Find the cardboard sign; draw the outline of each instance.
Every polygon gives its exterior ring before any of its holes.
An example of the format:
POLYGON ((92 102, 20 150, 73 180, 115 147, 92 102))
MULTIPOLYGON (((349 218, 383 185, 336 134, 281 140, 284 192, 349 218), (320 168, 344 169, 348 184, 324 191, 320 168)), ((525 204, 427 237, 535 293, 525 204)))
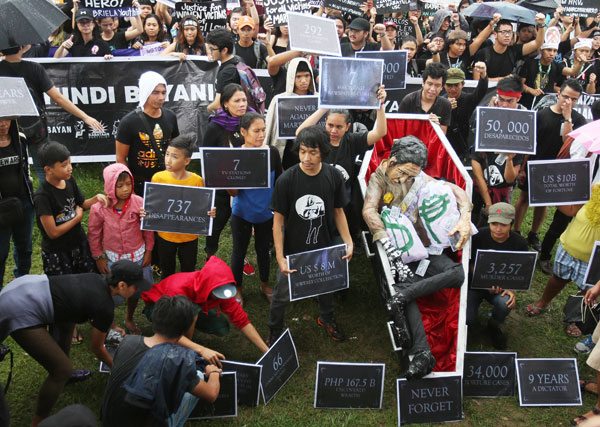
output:
POLYGON ((515 290, 529 290, 533 279, 538 252, 534 251, 507 251, 485 250, 477 250, 471 286, 471 289, 489 289, 495 285, 504 289, 515 290))
POLYGON ((226 26, 227 12, 226 0, 201 0, 203 1, 181 2, 175 3, 175 9, 174 18, 178 20, 189 15, 196 17, 198 20, 201 32, 205 34, 217 28, 223 28, 226 26))
POLYGON ((462 380, 460 376, 443 376, 445 377, 425 378, 408 381, 402 378, 396 380, 397 398, 398 425, 412 423, 430 423, 461 420, 463 416, 462 407, 462 380))
POLYGON ((310 13, 311 9, 310 5, 304 1, 292 0, 263 0, 263 6, 264 6, 266 15, 271 19, 272 24, 276 27, 288 24, 288 19, 287 12, 294 12, 303 14, 310 13))
POLYGON ((357 363, 318 362, 316 375, 314 408, 367 408, 382 409, 383 391, 385 372, 385 364, 357 363))
POLYGON ((363 14, 360 8, 364 2, 361 0, 324 0, 324 6, 342 11, 342 15, 350 14, 360 18, 363 14))
POLYGON ((383 80, 384 61, 379 59, 336 58, 320 56, 320 79, 319 108, 378 109, 380 105, 376 93, 383 80))
POLYGON ((378 14, 385 14, 397 12, 405 12, 409 10, 409 5, 413 0, 374 0, 374 5, 376 8, 378 14))
POLYGON ((141 226, 142 230, 158 231, 189 234, 212 235, 213 218, 209 217, 208 213, 214 205, 215 190, 201 187, 180 186, 145 182, 144 191, 144 209, 147 215, 142 219, 141 226))
POLYGON ((475 151, 480 152, 498 152, 511 153, 536 154, 536 112, 527 110, 497 108, 495 107, 477 107, 475 139, 475 151))
POLYGON ((0 77, 0 118, 13 118, 21 116, 40 116, 30 92, 24 79, 22 78, 0 77))
POLYGON ((465 352, 463 374, 463 395, 473 397, 492 397, 513 396, 516 384, 515 367, 515 363, 516 353, 471 352, 465 352))
POLYGON ((563 12, 566 16, 587 17, 596 16, 599 11, 599 5, 597 0, 561 0, 561 5, 564 11, 563 12))
POLYGON ((588 266, 585 274, 584 285, 593 286, 600 280, 600 241, 596 241, 594 245, 590 259, 588 262, 588 266))
POLYGON ((154 43, 144 44, 141 48, 139 52, 141 57, 142 56, 150 56, 159 55, 166 49, 162 46, 162 42, 156 42, 154 43))
POLYGON ((217 189, 237 189, 268 188, 271 186, 270 179, 270 156, 268 147, 261 147, 257 148, 201 148, 201 160, 202 174, 206 186, 217 189))
POLYGON ((552 206, 576 204, 583 204, 589 200, 591 193, 591 168, 590 159, 566 159, 562 160, 527 161, 529 190, 529 206, 552 206))
POLYGON ((335 20, 313 16, 313 15, 290 12, 288 12, 288 24, 290 49, 300 51, 341 57, 341 49, 336 26, 335 20))
POLYGON ((383 84, 385 85, 386 90, 401 89, 405 89, 406 84, 407 51, 399 50, 397 51, 362 51, 354 53, 356 58, 363 58, 367 59, 371 58, 384 60, 383 84))
MULTIPOLYGON (((295 139, 295 132, 304 121, 313 113, 318 109, 318 95, 310 95, 308 96, 282 96, 278 98, 277 107, 278 133, 277 138, 282 139, 295 139)), ((318 125, 325 126, 325 117, 324 115, 318 123, 318 125)))
POLYGON ((398 40, 400 40, 405 37, 408 36, 416 37, 416 31, 414 26, 408 18, 396 18, 390 17, 385 19, 385 22, 391 21, 397 24, 397 28, 398 40))
POLYGON ((237 417, 237 389, 236 372, 222 372, 220 379, 220 389, 218 397, 212 404, 200 399, 196 406, 188 418, 189 420, 198 419, 207 419, 233 417, 237 417))
POLYGON ((124 18, 139 16, 139 9, 136 7, 132 7, 132 0, 81 0, 79 7, 91 10, 93 19, 100 19, 108 17, 115 17, 124 18))
POLYGON ((573 358, 553 359, 523 359, 517 358, 516 365, 520 406, 578 406, 582 404, 581 390, 579 384, 577 360, 573 358))
POLYGON ((257 364, 262 366, 261 377, 261 389, 265 405, 269 402, 299 368, 299 363, 296 348, 288 328, 269 349, 258 361, 257 364))
POLYGON ((290 301, 294 301, 319 295, 335 292, 349 287, 348 261, 341 258, 346 255, 346 244, 336 245, 336 246, 294 254, 286 256, 289 270, 296 270, 296 272, 288 274, 288 281, 290 301))
POLYGON ((231 361, 223 360, 222 362, 223 372, 236 372, 237 392, 237 398, 238 404, 253 407, 259 405, 260 387, 260 381, 262 366, 231 361))

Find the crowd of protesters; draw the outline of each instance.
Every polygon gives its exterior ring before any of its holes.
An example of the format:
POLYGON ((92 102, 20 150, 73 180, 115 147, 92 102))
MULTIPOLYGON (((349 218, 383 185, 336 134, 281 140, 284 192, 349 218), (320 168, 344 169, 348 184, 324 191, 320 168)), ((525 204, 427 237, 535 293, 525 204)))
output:
MULTIPOLYGON (((318 56, 290 49, 288 26, 273 26, 260 0, 241 0, 241 6, 228 10, 226 27, 203 34, 200 20, 194 16, 176 18, 175 11, 155 0, 134 0, 135 18, 96 18, 76 0, 58 5, 71 17, 41 45, 13 46, 2 51, 0 76, 24 78, 40 114, 39 120, 0 118, 0 198, 17 198, 21 216, 0 231, 0 290, 12 242, 15 279, 0 292, 0 342, 9 336, 47 370, 32 417, 32 426, 44 425, 65 384, 90 378, 90 370, 74 370, 69 357, 70 346, 83 340, 75 323, 91 322, 90 346, 95 355, 113 369, 102 406, 103 425, 183 425, 198 398, 213 402, 218 393, 221 353, 191 341, 194 328, 216 335, 227 334, 230 320, 262 354, 283 333, 288 296, 286 255, 346 243, 346 260, 361 253, 359 237, 365 223, 376 228, 407 303, 441 288, 462 286, 462 266, 444 258, 436 269, 452 278, 420 293, 407 285, 413 275, 385 235, 376 196, 363 205, 357 178, 362 156, 387 134, 385 86, 377 88, 378 109, 371 112, 340 109, 318 109, 297 129, 295 141, 278 139, 276 108, 281 97, 315 95, 319 92, 318 56), (219 63, 214 98, 206 108, 211 114, 202 140, 180 133, 177 116, 164 106, 168 82, 157 72, 144 72, 139 81, 140 105, 121 120, 115 140, 116 163, 103 169, 104 187, 87 199, 78 186, 67 147, 48 140, 44 94, 95 131, 104 126, 72 103, 56 89, 42 65, 27 58, 101 57, 134 56, 143 52, 186 60, 193 54, 219 63), (203 187, 203 176, 187 170, 198 147, 238 147, 249 149, 269 146, 271 188, 217 192, 212 210, 213 230, 199 258, 198 235, 141 231, 144 182, 203 187), (271 306, 264 340, 243 309, 243 276, 255 273, 245 256, 253 236, 261 290, 271 306), (237 66, 240 62, 268 72, 273 99, 264 112, 247 97, 237 66), (145 391, 138 377, 152 374, 151 369, 162 371, 162 382, 182 391, 143 408, 131 402, 145 391), (34 218, 41 235, 43 275, 31 275, 34 218), (141 338, 134 314, 140 298, 155 335, 141 338), (227 263, 216 257, 221 233, 230 224, 233 246, 227 263), (125 300, 127 305, 126 331, 114 323, 114 307, 125 300), (122 343, 113 357, 102 344, 112 336, 122 343), (165 348, 172 352, 178 369, 161 366, 165 348), (269 278, 273 254, 279 270, 277 281, 269 278), (38 178, 35 190, 29 174, 28 155, 38 178), (86 209, 90 211, 87 226, 82 225, 86 209), (203 360, 197 372, 195 354, 203 360)), ((472 170, 474 188, 472 196, 451 185, 460 217, 456 226, 463 246, 470 235, 468 220, 480 228, 472 240, 471 269, 476 249, 540 251, 539 268, 550 277, 542 296, 524 310, 531 317, 542 315, 555 296, 572 280, 590 305, 600 293, 600 283, 590 289, 582 283, 595 242, 600 240, 600 186, 594 185, 589 203, 558 208, 544 237, 538 236, 548 209, 535 206, 530 232, 520 235, 528 208, 527 161, 587 157, 591 155, 567 135, 588 122, 576 109, 581 94, 600 94, 600 14, 581 19, 564 13, 561 8, 535 15, 535 22, 517 24, 496 14, 486 19, 463 16, 466 0, 424 17, 420 2, 411 2, 406 10, 384 15, 365 1, 358 17, 322 5, 311 13, 335 21, 343 57, 353 57, 357 51, 407 50, 407 76, 422 78, 422 87, 400 100, 400 113, 427 114, 446 136, 461 161, 472 170), (536 109, 537 150, 535 155, 478 152, 474 150, 475 108, 480 105, 511 109, 536 109), (399 23, 405 18, 409 25, 398 35, 399 23), (465 88, 466 80, 477 80, 472 91, 465 88), (555 241, 560 240, 553 264, 551 260, 555 241)), ((378 180, 383 201, 386 187, 405 194, 426 168, 427 151, 417 138, 397 140, 378 180)), ((517 302, 515 293, 499 284, 490 290, 468 290, 467 324, 477 325, 479 304, 485 299, 494 307, 485 327, 495 349, 510 349, 510 335, 502 324, 517 302)), ((599 328, 589 337, 573 322, 565 327, 567 335, 579 338, 574 351, 591 354, 587 364, 600 371, 599 328)), ((347 339, 335 318, 333 295, 320 295, 317 322, 334 342, 347 339)), ((418 356, 405 375, 410 378, 427 375, 436 364, 421 333, 418 356)), ((418 309, 408 309, 406 330, 420 322, 418 309)), ((600 413, 599 404, 575 420, 579 424, 600 413)), ((600 101, 590 106, 594 121, 600 118, 600 101)), ((598 394, 596 383, 588 383, 585 390, 598 394)), ((597 173, 597 158, 592 155, 593 173, 597 173)), ((416 212, 415 228, 423 228, 416 212)))

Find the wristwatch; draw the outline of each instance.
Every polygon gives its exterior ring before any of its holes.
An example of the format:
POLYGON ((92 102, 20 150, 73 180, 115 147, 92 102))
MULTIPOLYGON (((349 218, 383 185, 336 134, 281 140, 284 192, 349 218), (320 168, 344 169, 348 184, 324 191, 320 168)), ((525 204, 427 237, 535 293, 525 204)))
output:
POLYGON ((573 121, 572 118, 566 118, 565 117, 564 122, 571 123, 572 125, 573 121))

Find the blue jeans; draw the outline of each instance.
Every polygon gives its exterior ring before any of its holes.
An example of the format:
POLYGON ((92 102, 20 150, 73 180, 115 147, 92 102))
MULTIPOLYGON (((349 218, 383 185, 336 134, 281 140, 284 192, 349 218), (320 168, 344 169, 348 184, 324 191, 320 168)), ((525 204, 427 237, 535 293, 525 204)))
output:
MULTIPOLYGON (((171 415, 168 419, 168 427, 184 427, 187 420, 192 413, 198 403, 199 399, 188 392, 187 391, 184 395, 177 412, 171 415)), ((201 371, 197 371, 197 374, 200 379, 200 381, 204 381, 204 375, 201 371)))
POLYGON ((13 253, 15 266, 14 271, 14 276, 19 277, 29 273, 31 266, 32 244, 32 236, 34 212, 33 205, 29 198, 21 199, 24 214, 21 222, 11 228, 0 230, 0 288, 2 287, 7 259, 9 254, 11 238, 14 244, 14 251, 13 253))
POLYGON ((491 318, 500 323, 504 322, 511 310, 506 306, 510 296, 501 296, 501 294, 493 294, 487 290, 475 289, 468 289, 467 306, 467 325, 471 326, 476 325, 480 303, 485 299, 493 306, 491 316, 491 318))

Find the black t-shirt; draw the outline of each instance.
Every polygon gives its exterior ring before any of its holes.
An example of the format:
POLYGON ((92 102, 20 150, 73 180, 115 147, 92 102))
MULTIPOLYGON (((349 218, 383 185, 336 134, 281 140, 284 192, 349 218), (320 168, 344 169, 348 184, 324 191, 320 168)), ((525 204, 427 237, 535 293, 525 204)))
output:
POLYGON ((120 29, 114 33, 112 39, 108 40, 102 40, 107 43, 111 51, 111 52, 118 49, 124 49, 128 48, 129 44, 127 40, 125 35, 126 31, 120 29))
POLYGON ((480 228, 478 233, 472 237, 472 256, 471 258, 474 263, 475 259, 475 256, 478 249, 485 250, 521 251, 529 251, 526 239, 518 233, 511 231, 508 239, 504 242, 500 243, 495 241, 491 236, 490 227, 486 227, 480 228))
MULTIPOLYGON (((504 178, 504 174, 506 163, 506 159, 504 154, 502 155, 503 160, 498 159, 499 155, 498 153, 486 152, 473 152, 471 158, 479 163, 483 171, 484 178, 489 188, 502 188, 512 186, 514 182, 507 183, 504 178)), ((522 164, 524 155, 520 154, 516 154, 513 158, 513 165, 517 166, 522 164)))
POLYGON ((11 197, 16 197, 23 198, 27 197, 27 190, 25 186, 21 169, 21 159, 14 142, 6 147, 0 147, 0 198, 11 197))
MULTIPOLYGON (((563 144, 561 133, 561 127, 564 121, 562 114, 558 114, 552 111, 551 107, 547 107, 537 112, 536 118, 537 136, 537 147, 535 156, 529 157, 533 160, 538 160, 555 159, 559 151, 563 144)), ((585 118, 579 113, 573 109, 572 111, 573 129, 575 129, 586 124, 585 118)))
MULTIPOLYGON (((562 76, 562 70, 566 65, 562 63, 559 64, 553 61, 547 66, 542 65, 539 59, 527 59, 524 64, 519 73, 519 77, 525 78, 525 83, 528 87, 537 89, 540 88, 546 93, 554 93, 554 86, 560 86, 564 80, 564 76, 562 76)), ((520 103, 528 108, 532 108, 533 95, 525 93, 523 93, 520 103)))
POLYGON ((486 63, 487 67, 487 74, 489 78, 504 77, 512 73, 517 61, 523 58, 522 49, 524 45, 513 45, 508 47, 506 51, 502 54, 497 53, 492 46, 487 47, 479 50, 475 56, 474 62, 482 61, 486 63))
POLYGON ((74 43, 72 47, 68 50, 72 57, 102 57, 105 55, 109 55, 112 51, 108 43, 101 39, 94 38, 86 44, 82 39, 74 43))
POLYGON ((287 75, 287 67, 280 67, 278 73, 269 77, 271 77, 273 92, 273 97, 286 91, 287 75))
POLYGON ((380 43, 370 42, 366 42, 365 46, 358 50, 354 50, 350 42, 345 43, 341 43, 341 51, 342 57, 349 57, 354 58, 356 52, 367 51, 379 51, 381 47, 380 43))
POLYGON ((55 322, 76 323, 83 323, 90 321, 92 326, 102 332, 107 333, 113 321, 114 315, 114 303, 105 279, 101 275, 93 273, 86 273, 82 274, 71 274, 55 276, 48 276, 50 290, 54 312, 54 318, 55 322))
POLYGON ((357 156, 362 156, 369 148, 367 141, 368 132, 355 133, 347 132, 342 139, 338 147, 331 146, 331 150, 323 161, 332 165, 339 171, 348 189, 357 175, 357 171, 355 165, 355 160, 357 156))
POLYGON ((80 223, 76 225, 64 234, 54 239, 50 238, 45 231, 40 221, 40 217, 49 215, 53 217, 56 225, 58 226, 72 219, 76 216, 76 206, 82 206, 84 201, 84 197, 73 178, 66 181, 66 187, 62 189, 57 188, 44 180, 34 195, 34 202, 37 224, 42 236, 42 250, 49 252, 57 252, 70 250, 81 247, 81 241, 85 241, 86 237, 80 223))
POLYGON ((233 57, 233 58, 225 62, 221 63, 217 73, 217 77, 215 83, 215 89, 217 93, 223 93, 223 89, 227 84, 234 83, 240 84, 241 83, 239 74, 236 65, 239 62, 237 58, 233 57))
POLYGON ((164 156, 167 146, 171 139, 179 135, 177 118, 171 110, 163 108, 161 117, 154 118, 144 114, 149 123, 158 148, 162 151, 162 156, 156 154, 148 134, 148 130, 139 116, 137 109, 124 116, 119 125, 116 139, 120 142, 129 146, 129 153, 127 157, 127 164, 135 179, 136 193, 143 195, 138 191, 143 188, 143 183, 151 181, 153 174, 164 169, 164 156))
POLYGON ((271 202, 271 209, 283 215, 285 219, 284 252, 287 255, 331 246, 333 237, 337 234, 334 218, 334 208, 342 208, 346 206, 349 200, 344 189, 344 184, 340 173, 332 166, 326 163, 322 163, 320 172, 314 176, 306 175, 298 164, 285 171, 276 182, 271 202))
POLYGON ((440 54, 440 62, 448 68, 459 68, 464 72, 466 76, 470 76, 469 67, 471 63, 471 59, 468 48, 467 48, 461 56, 457 58, 450 57, 447 50, 443 50, 440 54))
MULTIPOLYGON (((41 64, 24 60, 14 63, 10 63, 5 60, 0 62, 0 76, 5 77, 23 77, 39 112, 41 113, 45 111, 44 93, 51 89, 54 86, 47 73, 41 64)), ((20 118, 19 121, 22 125, 25 118, 20 118)))
POLYGON ((258 43, 259 49, 259 58, 257 58, 255 51, 255 46, 253 42, 253 44, 248 47, 242 47, 238 41, 234 46, 235 55, 239 56, 243 61, 247 65, 254 69, 260 68, 264 69, 267 65, 266 61, 268 54, 267 49, 265 45, 259 42, 254 42, 258 43))
POLYGON ((202 147, 240 147, 244 141, 239 129, 233 132, 227 131, 221 126, 212 121, 208 123, 205 132, 202 147))
POLYGON ((433 113, 440 117, 440 125, 449 126, 451 121, 451 114, 452 110, 450 101, 440 96, 438 96, 429 111, 423 111, 421 104, 421 90, 416 91, 411 93, 404 97, 400 104, 399 109, 399 113, 426 114, 433 113))

